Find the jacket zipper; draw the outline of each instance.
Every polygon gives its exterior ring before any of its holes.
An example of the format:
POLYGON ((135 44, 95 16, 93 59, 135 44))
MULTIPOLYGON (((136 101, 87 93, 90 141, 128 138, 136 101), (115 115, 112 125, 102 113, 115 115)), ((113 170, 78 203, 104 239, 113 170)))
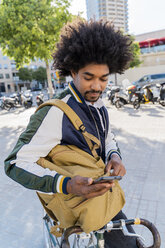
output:
POLYGON ((102 112, 105 124, 105 140, 107 137, 108 131, 107 124, 104 111, 102 109, 101 113, 102 112))
MULTIPOLYGON (((102 146, 101 139, 98 127, 95 119, 91 110, 89 106, 87 105, 90 113, 95 124, 96 129, 100 143, 100 149, 102 155, 102 146)), ((100 118, 100 117, 99 116, 99 118, 100 118)))

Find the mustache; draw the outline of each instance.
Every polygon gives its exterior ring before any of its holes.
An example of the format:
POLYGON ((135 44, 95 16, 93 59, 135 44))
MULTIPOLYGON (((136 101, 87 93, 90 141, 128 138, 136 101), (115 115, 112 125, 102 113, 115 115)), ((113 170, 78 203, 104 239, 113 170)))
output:
POLYGON ((91 91, 87 91, 86 90, 85 95, 91 93, 97 93, 102 94, 102 91, 98 91, 92 90, 91 91))

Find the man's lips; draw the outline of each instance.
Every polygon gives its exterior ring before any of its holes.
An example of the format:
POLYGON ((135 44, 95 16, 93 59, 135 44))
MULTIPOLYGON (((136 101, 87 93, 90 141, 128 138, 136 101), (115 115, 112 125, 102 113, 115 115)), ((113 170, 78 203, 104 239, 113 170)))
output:
POLYGON ((84 94, 87 95, 88 95, 96 97, 96 96, 101 95, 102 92, 100 91, 89 91, 84 94))
POLYGON ((99 93, 89 93, 91 97, 92 96, 97 96, 101 94, 99 93))

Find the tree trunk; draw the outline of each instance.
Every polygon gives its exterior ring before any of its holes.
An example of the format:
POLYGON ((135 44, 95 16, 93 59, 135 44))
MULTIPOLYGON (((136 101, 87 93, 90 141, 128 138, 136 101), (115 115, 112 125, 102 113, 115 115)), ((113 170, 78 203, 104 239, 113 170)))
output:
POLYGON ((115 73, 115 84, 117 87, 117 73, 115 73))
POLYGON ((50 70, 48 61, 45 61, 46 65, 47 78, 48 84, 48 90, 49 98, 51 99, 53 96, 53 88, 51 78, 50 70))

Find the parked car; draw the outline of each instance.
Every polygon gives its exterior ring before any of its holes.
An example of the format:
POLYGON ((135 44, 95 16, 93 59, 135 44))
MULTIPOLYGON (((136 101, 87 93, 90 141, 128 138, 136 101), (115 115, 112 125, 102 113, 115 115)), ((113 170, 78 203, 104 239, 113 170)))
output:
POLYGON ((32 91, 41 91, 43 89, 35 87, 30 90, 32 91))
POLYGON ((133 85, 134 85, 138 88, 140 88, 146 85, 150 84, 154 84, 156 85, 157 83, 161 83, 165 82, 165 73, 161 73, 159 74, 154 74, 146 75, 141 78, 138 80, 134 82, 133 81, 133 85))

